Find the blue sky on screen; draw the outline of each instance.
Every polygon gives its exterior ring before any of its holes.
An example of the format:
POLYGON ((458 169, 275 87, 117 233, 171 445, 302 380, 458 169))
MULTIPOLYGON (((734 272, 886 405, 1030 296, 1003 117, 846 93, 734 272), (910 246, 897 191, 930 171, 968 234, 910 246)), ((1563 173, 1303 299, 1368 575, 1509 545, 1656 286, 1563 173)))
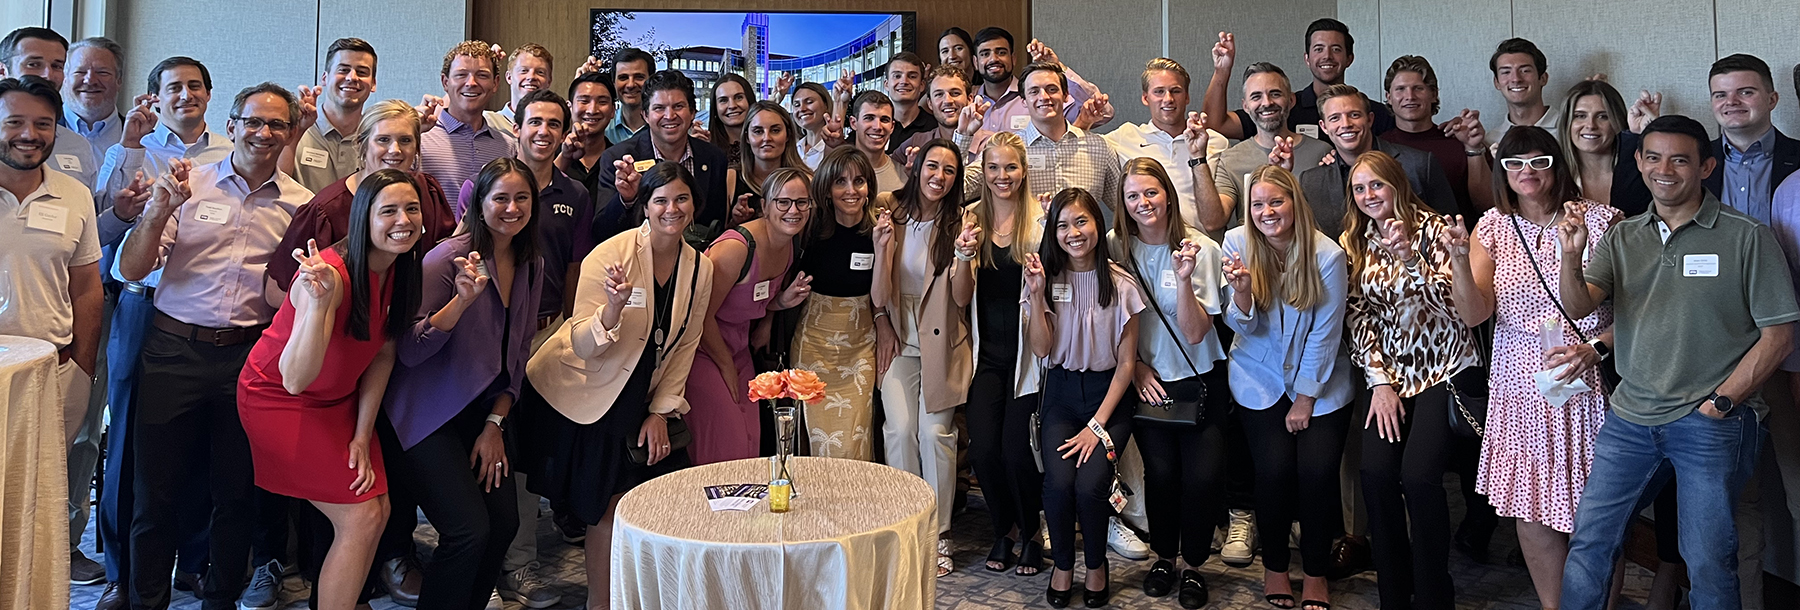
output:
MULTIPOLYGON (((770 13, 770 49, 772 53, 798 56, 811 54, 831 49, 873 28, 886 18, 885 14, 770 13)), ((651 28, 655 28, 658 39, 673 47, 704 45, 737 48, 742 42, 741 29, 745 12, 673 12, 635 11, 636 19, 622 22, 626 40, 635 40, 651 28)))

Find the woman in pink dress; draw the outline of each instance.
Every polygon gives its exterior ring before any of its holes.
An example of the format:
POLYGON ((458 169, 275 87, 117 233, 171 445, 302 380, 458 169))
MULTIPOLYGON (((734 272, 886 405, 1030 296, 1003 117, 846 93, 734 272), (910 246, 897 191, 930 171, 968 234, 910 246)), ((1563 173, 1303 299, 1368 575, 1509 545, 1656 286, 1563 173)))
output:
POLYGON ((691 409, 686 417, 693 438, 688 451, 694 465, 756 457, 760 447, 760 421, 756 403, 747 398, 747 382, 754 376, 749 349, 750 325, 770 311, 790 308, 803 303, 810 294, 810 278, 801 272, 785 289, 781 284, 795 261, 795 239, 805 230, 812 211, 809 173, 803 169, 784 167, 772 171, 766 180, 760 217, 733 228, 716 239, 706 253, 713 266, 712 286, 705 331, 688 380, 685 394, 691 409))
POLYGON ((1616 208, 1583 198, 1562 150, 1548 131, 1530 126, 1512 128, 1498 145, 1494 171, 1495 207, 1482 216, 1466 249, 1456 249, 1464 260, 1456 264, 1457 282, 1472 282, 1492 309, 1496 320, 1490 380, 1490 404, 1482 441, 1477 488, 1503 517, 1515 517, 1521 548, 1543 608, 1558 608, 1563 568, 1575 511, 1592 462, 1593 443, 1604 417, 1606 398, 1599 390, 1601 351, 1589 341, 1611 343, 1612 310, 1603 306, 1572 326, 1559 310, 1560 297, 1550 294, 1559 284, 1559 250, 1556 227, 1571 206, 1584 208, 1590 235, 1600 235, 1623 216, 1616 208), (1558 377, 1572 382, 1578 378, 1590 388, 1556 405, 1543 395, 1533 375, 1571 363, 1558 377))
POLYGON ((403 171, 386 169, 364 179, 352 203, 348 237, 321 252, 311 240, 305 253, 293 251, 300 264, 291 292, 249 356, 239 378, 238 401, 241 421, 249 440, 257 485, 275 494, 308 499, 330 520, 335 534, 319 576, 318 608, 348 610, 357 604, 388 514, 387 487, 379 444, 373 442, 375 418, 395 362, 396 348, 393 338, 408 329, 419 298, 421 221, 419 190, 403 171))

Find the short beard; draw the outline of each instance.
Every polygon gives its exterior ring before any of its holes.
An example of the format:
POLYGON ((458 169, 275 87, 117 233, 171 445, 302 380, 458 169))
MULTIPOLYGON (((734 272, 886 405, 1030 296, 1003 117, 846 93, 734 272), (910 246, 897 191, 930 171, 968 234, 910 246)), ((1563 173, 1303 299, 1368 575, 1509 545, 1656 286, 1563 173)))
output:
POLYGON ((1011 79, 1011 74, 1003 72, 1001 76, 997 77, 991 76, 985 69, 980 73, 981 77, 985 83, 994 84, 1004 84, 1011 79))
POLYGON ((49 157, 48 153, 44 155, 34 163, 27 163, 18 159, 15 155, 11 154, 13 147, 13 143, 7 142, 0 149, 0 162, 9 167, 15 170, 22 171, 30 171, 35 170, 42 166, 49 157))

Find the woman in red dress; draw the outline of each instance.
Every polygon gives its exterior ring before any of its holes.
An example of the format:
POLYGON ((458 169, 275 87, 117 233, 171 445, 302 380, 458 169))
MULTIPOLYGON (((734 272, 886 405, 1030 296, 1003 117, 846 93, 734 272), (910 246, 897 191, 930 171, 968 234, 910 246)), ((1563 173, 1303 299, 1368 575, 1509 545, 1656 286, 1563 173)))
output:
POLYGON ((293 251, 300 263, 292 290, 249 357, 239 379, 238 400, 241 419, 250 442, 258 486, 276 494, 307 499, 330 519, 335 535, 318 580, 320 609, 351 610, 356 604, 388 513, 387 489, 379 445, 373 442, 375 417, 395 361, 394 340, 410 325, 420 295, 420 195, 413 181, 401 171, 386 168, 363 180, 351 206, 349 236, 322 252, 309 240, 307 252, 293 251))

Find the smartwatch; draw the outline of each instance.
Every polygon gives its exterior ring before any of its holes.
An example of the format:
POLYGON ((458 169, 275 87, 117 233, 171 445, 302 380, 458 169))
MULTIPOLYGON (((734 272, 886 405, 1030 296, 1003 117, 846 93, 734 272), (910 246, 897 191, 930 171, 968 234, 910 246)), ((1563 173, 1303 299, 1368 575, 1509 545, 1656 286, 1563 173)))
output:
POLYGON ((1598 338, 1588 340, 1587 344, 1594 348, 1599 356, 1603 360, 1612 356, 1613 350, 1607 344, 1598 338))
POLYGON ((1706 399, 1713 402, 1715 409, 1723 416, 1729 416, 1737 406, 1730 399, 1715 392, 1710 394, 1706 399))

